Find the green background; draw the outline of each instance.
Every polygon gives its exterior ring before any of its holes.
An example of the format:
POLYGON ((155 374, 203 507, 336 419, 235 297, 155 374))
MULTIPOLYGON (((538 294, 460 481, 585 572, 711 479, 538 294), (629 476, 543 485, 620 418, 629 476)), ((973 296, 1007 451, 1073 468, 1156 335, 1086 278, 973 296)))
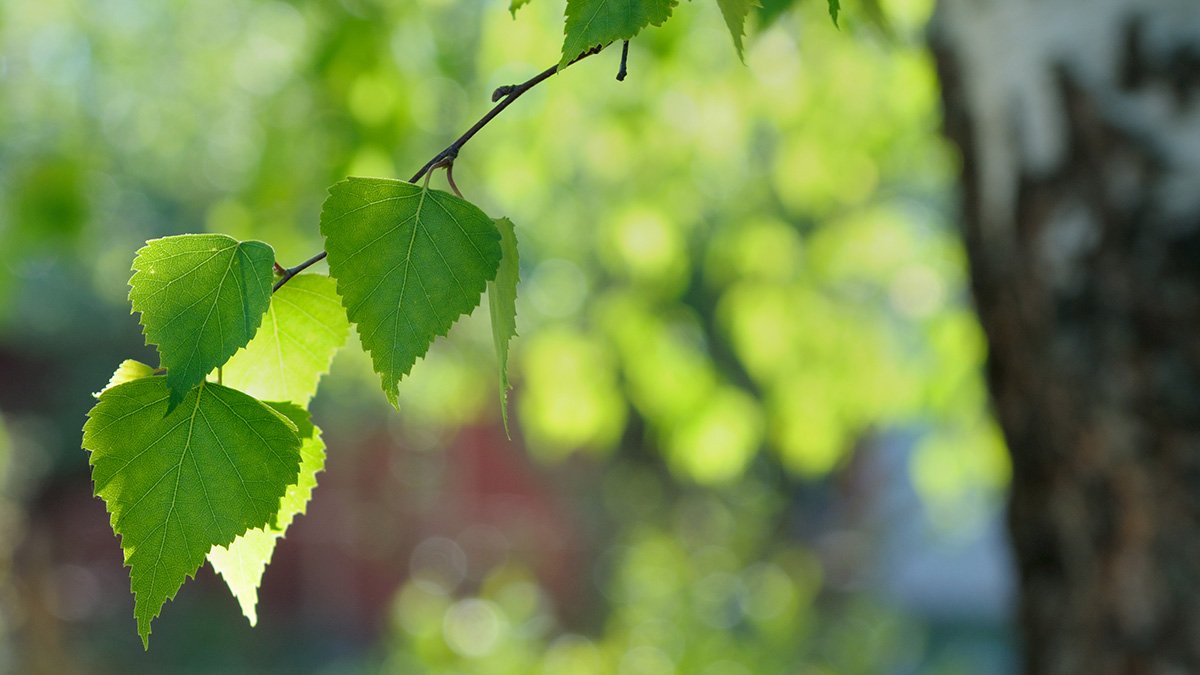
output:
POLYGON ((256 629, 208 567, 163 609, 149 654, 140 649, 121 551, 92 492, 79 431, 96 392, 124 357, 155 363, 127 303, 131 259, 147 238, 206 231, 269 242, 287 266, 321 249, 317 222, 327 186, 349 175, 405 178, 483 114, 495 87, 522 81, 559 59, 564 3, 534 0, 512 17, 502 2, 48 0, 0 4, 0 442, 0 635, 0 669, 27 672, 236 671, 545 673, 806 673, 1009 672, 1008 571, 997 522, 1009 470, 980 376, 985 347, 969 304, 963 254, 954 229, 955 157, 940 139, 936 80, 921 38, 930 2, 846 3, 838 31, 821 3, 769 3, 753 17, 743 66, 714 1, 694 0, 631 43, 628 79, 616 82, 617 49, 583 61, 527 94, 467 146, 454 167, 462 192, 491 215, 511 217, 520 243, 521 279, 511 360, 513 441, 505 440, 496 397, 496 368, 486 307, 459 323, 399 385, 399 413, 390 408, 353 333, 312 407, 330 454, 307 514, 296 521, 267 571, 256 629), (975 555, 944 578, 928 570, 975 555))

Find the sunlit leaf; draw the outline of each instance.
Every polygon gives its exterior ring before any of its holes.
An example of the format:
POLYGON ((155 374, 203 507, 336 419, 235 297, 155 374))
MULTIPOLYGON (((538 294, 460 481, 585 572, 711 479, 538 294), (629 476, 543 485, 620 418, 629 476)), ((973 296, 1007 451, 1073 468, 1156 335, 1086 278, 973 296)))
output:
POLYGON ((507 398, 509 386, 507 366, 510 340, 516 335, 516 296, 519 277, 519 262, 517 244, 513 223, 507 217, 494 221, 501 235, 502 258, 494 280, 487 284, 492 331, 499 367, 499 388, 502 418, 506 433, 509 431, 507 398))
POLYGON ((228 544, 245 531, 273 522, 287 487, 296 482, 300 461, 297 428, 290 420, 242 392, 206 382, 189 392, 180 406, 167 414, 170 393, 164 377, 148 377, 127 382, 103 392, 84 427, 83 447, 89 451, 96 494, 106 502, 113 530, 121 539, 135 597, 135 615, 143 642, 148 647, 151 623, 187 578, 193 576, 212 546, 228 544))
POLYGON ((97 398, 106 391, 118 385, 134 380, 154 375, 155 369, 150 366, 133 359, 126 359, 121 363, 113 374, 105 387, 99 392, 94 393, 93 396, 97 398))
POLYGON ((335 354, 345 343, 349 325, 333 280, 325 275, 303 274, 293 278, 272 295, 269 308, 255 337, 222 367, 222 383, 265 401, 289 401, 305 407, 315 394, 321 376, 327 372, 335 354))
POLYGON ((152 240, 139 250, 134 262, 129 296, 134 311, 139 312, 148 344, 157 344, 162 367, 167 368, 167 384, 170 388, 169 412, 213 369, 222 364, 253 337, 269 304, 274 253, 270 246, 256 241, 240 242, 228 236, 213 234, 190 234, 152 240))
POLYGON ((475 206, 450 194, 394 180, 369 178, 351 178, 332 186, 321 215, 321 230, 326 240, 329 267, 350 320, 355 323, 364 349, 369 352, 389 401, 396 406, 398 383, 438 335, 445 335, 457 318, 478 306, 487 281, 494 278, 501 257, 500 236, 493 221, 475 206))
POLYGON ((288 486, 285 494, 280 501, 278 515, 274 524, 269 523, 264 527, 252 529, 239 536, 227 546, 215 546, 208 552, 208 559, 214 570, 221 575, 237 600, 251 626, 256 625, 258 593, 262 578, 276 546, 296 516, 303 514, 316 486, 316 475, 324 469, 326 454, 320 431, 312 423, 307 411, 291 403, 266 403, 297 425, 301 441, 300 452, 301 462, 296 483, 288 486))

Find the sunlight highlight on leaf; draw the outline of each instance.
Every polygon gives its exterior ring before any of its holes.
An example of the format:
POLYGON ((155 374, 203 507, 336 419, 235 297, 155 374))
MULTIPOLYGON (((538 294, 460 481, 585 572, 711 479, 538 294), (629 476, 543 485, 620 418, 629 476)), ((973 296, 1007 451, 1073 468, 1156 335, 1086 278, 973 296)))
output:
POLYGON ((247 531, 226 546, 215 545, 208 553, 207 557, 214 570, 221 575, 240 606, 251 626, 256 625, 258 592, 264 573, 278 542, 296 517, 304 513, 316 484, 316 475, 325 468, 326 448, 319 429, 312 424, 308 412, 299 406, 289 403, 268 402, 267 405, 286 417, 297 426, 301 440, 299 473, 296 482, 288 487, 280 501, 278 513, 273 524, 247 531))
POLYGON ((272 295, 269 308, 256 335, 246 347, 234 354, 222 368, 223 383, 264 401, 288 401, 305 407, 315 394, 321 377, 327 372, 335 354, 345 343, 349 325, 333 279, 323 275, 302 274, 293 278, 272 295))

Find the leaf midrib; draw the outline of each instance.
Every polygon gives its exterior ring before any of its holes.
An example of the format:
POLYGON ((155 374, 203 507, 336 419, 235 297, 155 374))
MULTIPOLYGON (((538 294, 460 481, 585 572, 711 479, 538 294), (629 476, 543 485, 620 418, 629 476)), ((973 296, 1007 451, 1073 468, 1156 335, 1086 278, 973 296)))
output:
MULTIPOLYGON (((195 420, 204 391, 204 385, 202 381, 196 393, 196 402, 189 420, 188 434, 181 452, 180 459, 174 469, 176 473, 176 481, 172 494, 171 503, 162 525, 163 529, 163 534, 158 553, 154 563, 150 587, 147 594, 150 598, 154 598, 154 590, 165 544, 169 531, 169 526, 176 505, 184 458, 189 454, 194 430, 195 420)), ((179 530, 184 542, 185 555, 190 547, 187 541, 186 528, 180 526, 179 530)), ((212 506, 205 490, 206 502, 211 512, 212 506)), ((144 493, 149 495, 158 482, 144 493)))

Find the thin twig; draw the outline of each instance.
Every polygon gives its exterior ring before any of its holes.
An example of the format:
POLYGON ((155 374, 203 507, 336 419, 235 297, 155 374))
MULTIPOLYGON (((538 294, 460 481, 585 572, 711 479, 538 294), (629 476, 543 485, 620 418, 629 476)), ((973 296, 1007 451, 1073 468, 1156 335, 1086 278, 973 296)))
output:
POLYGON ((292 278, 314 264, 325 258, 327 254, 324 250, 292 268, 287 268, 273 286, 272 292, 275 292, 292 278))
MULTIPOLYGON (((451 166, 463 146, 505 109, 526 92, 556 74, 559 70, 558 64, 548 68, 521 84, 501 86, 494 92, 492 101, 500 101, 471 127, 448 146, 432 158, 407 181, 414 184, 437 166, 451 166)), ((277 291, 293 277, 326 257, 327 251, 322 251, 294 267, 284 269, 280 274, 279 280, 274 284, 272 292, 277 291)), ((609 45, 597 45, 572 60, 568 66, 598 53, 609 45)), ((448 175, 452 189, 461 197, 450 175, 448 169, 448 175)))
POLYGON ((623 81, 626 77, 628 72, 627 69, 627 63, 629 47, 629 41, 625 40, 622 45, 622 49, 619 70, 615 78, 619 81, 623 81))
MULTIPOLYGON (((556 63, 522 84, 499 88, 493 95, 503 92, 501 100, 479 120, 456 140, 431 159, 408 180, 414 184, 437 164, 446 159, 455 159, 463 146, 507 107, 532 88, 556 74, 560 70, 556 63)), ((600 52, 606 45, 599 45, 585 52, 571 62, 572 64, 600 52)))

